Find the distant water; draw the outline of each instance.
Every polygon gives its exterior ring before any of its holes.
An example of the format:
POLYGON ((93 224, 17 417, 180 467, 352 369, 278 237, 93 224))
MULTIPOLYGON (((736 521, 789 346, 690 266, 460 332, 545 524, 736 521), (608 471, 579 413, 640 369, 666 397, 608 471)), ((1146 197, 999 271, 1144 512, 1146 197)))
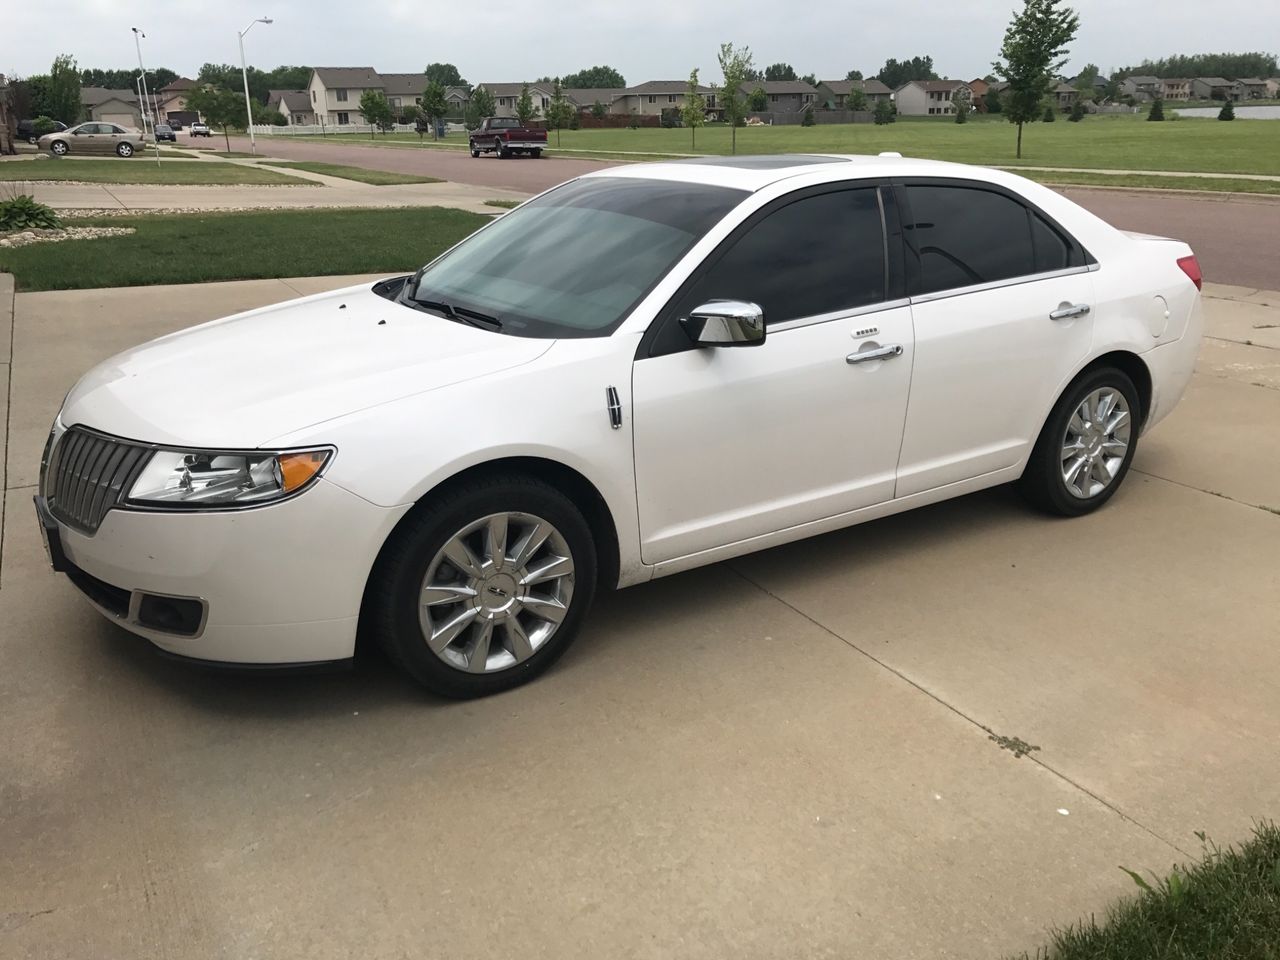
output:
MULTIPOLYGON (((1236 104, 1235 109, 1235 115, 1237 119, 1280 119, 1280 105, 1270 105, 1250 106, 1236 104)), ((1203 117, 1216 118, 1221 108, 1217 107, 1205 107, 1179 108, 1174 104, 1166 102, 1166 109, 1176 110, 1179 115, 1186 117, 1203 117)))

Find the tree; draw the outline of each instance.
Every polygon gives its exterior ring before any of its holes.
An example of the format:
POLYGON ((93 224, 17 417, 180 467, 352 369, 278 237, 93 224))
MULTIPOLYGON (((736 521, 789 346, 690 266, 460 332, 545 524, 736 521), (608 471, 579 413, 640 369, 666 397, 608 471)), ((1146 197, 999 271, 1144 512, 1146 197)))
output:
POLYGON ((989 88, 984 98, 988 114, 1000 114, 1003 110, 1003 101, 1001 95, 1001 91, 989 88))
POLYGON ((1221 121, 1231 121, 1235 119, 1235 115, 1233 103, 1229 98, 1224 103, 1218 115, 1217 119, 1221 121))
POLYGON ((1146 120, 1151 121, 1164 121, 1165 119, 1163 107, 1163 103, 1161 98, 1157 98, 1152 101, 1146 120))
POLYGON ((188 109, 193 110, 211 126, 221 128, 223 132, 227 151, 230 151, 228 128, 232 126, 241 126, 245 120, 243 94, 233 91, 211 86, 194 88, 187 96, 188 109))
POLYGON ((433 82, 439 84, 442 88, 452 86, 467 88, 467 82, 461 75, 457 67, 451 63, 443 63, 436 62, 427 65, 423 72, 429 84, 433 82))
POLYGON ((51 117, 73 126, 81 119, 82 111, 80 74, 75 61, 71 56, 63 54, 55 57, 49 74, 48 101, 51 117))
POLYGON ((571 123, 576 110, 574 106, 565 96, 560 81, 556 79, 546 112, 547 125, 556 132, 556 144, 558 149, 561 142, 560 131, 571 123))
POLYGON ((790 65, 784 62, 779 62, 766 67, 764 73, 764 80, 769 81, 793 81, 797 79, 796 71, 790 65))
POLYGON ((1002 60, 993 64, 993 68, 1009 85, 1005 93, 1003 108, 1007 119, 1017 126, 1016 158, 1021 158, 1023 126, 1042 117, 1042 105, 1053 83, 1053 76, 1065 62, 1067 47, 1076 34, 1080 19, 1072 9, 1060 6, 1064 0, 1024 0, 1023 11, 1015 13, 1006 31, 1001 51, 1002 60))
POLYGON ((887 60, 877 76, 890 90, 895 90, 912 80, 933 80, 938 78, 933 69, 933 62, 931 56, 917 57, 899 62, 892 58, 887 60))
POLYGON ((1100 72, 1099 68, 1096 64, 1088 63, 1080 72, 1077 76, 1074 86, 1082 93, 1086 93, 1092 96, 1095 91, 1095 85, 1100 72))
POLYGON ((1146 60, 1135 66, 1127 66, 1113 71, 1113 75, 1119 80, 1135 74, 1163 77, 1223 77, 1230 78, 1275 76, 1280 71, 1276 54, 1259 52, 1177 55, 1157 60, 1146 60))
POLYGON ((736 155, 736 128, 743 120, 745 113, 744 108, 745 104, 740 95, 740 89, 747 79, 747 74, 753 71, 753 61, 749 47, 744 46, 737 50, 732 43, 721 43, 718 58, 723 77, 723 87, 720 106, 722 113, 731 125, 731 152, 736 155))
POLYGON ((585 89, 622 88, 627 85, 622 74, 613 67, 605 65, 601 65, 584 69, 577 72, 565 75, 560 79, 565 89, 585 89))
POLYGON ((1077 97, 1073 102, 1068 119, 1072 122, 1079 122, 1085 117, 1085 108, 1083 98, 1077 97))
POLYGON ((471 129, 478 127, 483 119, 493 116, 496 110, 496 104, 493 95, 487 88, 480 86, 473 90, 468 104, 464 114, 464 121, 467 127, 471 129))
POLYGON ((864 79, 862 71, 855 69, 847 71, 845 79, 847 81, 860 81, 864 79))
POLYGON ((854 86, 850 91, 845 100, 845 108, 852 111, 865 111, 867 108, 867 98, 863 88, 854 86))
POLYGON ((873 113, 873 119, 876 125, 882 125, 895 122, 896 118, 896 112, 892 103, 886 98, 880 98, 876 103, 873 113))
POLYGON ((762 87, 756 86, 752 91, 747 99, 750 110, 756 112, 761 112, 767 110, 768 106, 768 96, 762 87))
POLYGON ((516 101, 515 110, 521 126, 528 126, 538 115, 538 108, 534 105, 529 85, 524 82, 520 96, 516 101))
POLYGON ((816 87, 818 82, 815 73, 808 73, 799 78, 800 81, 816 87))
POLYGON ((705 120, 706 106, 705 98, 701 95, 698 75, 699 71, 695 68, 690 74, 681 111, 682 120, 691 132, 691 149, 696 148, 696 129, 704 124, 705 120))
POLYGON ((361 95, 358 108, 363 116, 364 120, 370 125, 370 135, 372 140, 376 128, 389 124, 392 120, 392 111, 385 95, 381 90, 373 89, 366 89, 361 95))
POLYGON ((952 94, 952 103, 955 114, 955 123, 967 123, 972 107, 972 93, 968 87, 960 87, 952 94))
POLYGON ((434 138, 438 139, 439 124, 449 110, 445 95, 445 86, 437 80, 430 80, 422 93, 420 110, 423 116, 430 125, 434 138))
POLYGON ((1043 107, 1043 111, 1042 118, 1043 122, 1055 122, 1056 118, 1056 111, 1052 102, 1046 102, 1043 107))
POLYGON ((607 113, 607 108, 601 101, 597 100, 592 104, 591 110, 592 116, 597 120, 602 120, 607 113))

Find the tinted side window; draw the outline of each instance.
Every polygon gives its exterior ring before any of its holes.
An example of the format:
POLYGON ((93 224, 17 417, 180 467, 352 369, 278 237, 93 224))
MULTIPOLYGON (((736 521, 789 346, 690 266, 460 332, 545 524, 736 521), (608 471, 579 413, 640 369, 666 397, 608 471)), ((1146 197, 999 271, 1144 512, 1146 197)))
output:
POLYGON ((911 221, 907 225, 907 234, 919 256, 921 294, 1018 277, 1036 272, 1028 209, 1005 195, 985 190, 951 186, 909 185, 907 190, 911 221))
POLYGON ((886 270, 883 230, 876 188, 859 188, 815 195, 799 199, 769 214, 740 237, 682 297, 676 316, 682 316, 707 301, 719 299, 747 300, 761 305, 768 324, 879 303, 885 299, 886 270))
POLYGON ((1036 271, 1043 272, 1059 270, 1083 265, 1084 261, 1080 248, 1034 211, 1031 215, 1031 225, 1036 271))

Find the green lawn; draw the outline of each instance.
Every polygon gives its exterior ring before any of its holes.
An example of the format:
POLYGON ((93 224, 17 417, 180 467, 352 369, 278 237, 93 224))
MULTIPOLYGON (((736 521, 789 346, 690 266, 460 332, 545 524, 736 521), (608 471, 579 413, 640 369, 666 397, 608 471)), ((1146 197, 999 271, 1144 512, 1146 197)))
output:
POLYGON ((261 185, 284 184, 306 184, 307 181, 281 173, 245 165, 200 161, 162 159, 158 165, 153 155, 145 158, 139 156, 126 160, 114 158, 92 159, 71 158, 0 162, 0 180, 35 181, 73 181, 120 184, 168 184, 181 185, 238 184, 261 185))
POLYGON ((1056 185, 1099 185, 1115 187, 1131 187, 1166 190, 1222 192, 1233 192, 1280 196, 1280 180, 1273 181, 1215 178, 1211 179, 1162 175, 1151 176, 1135 175, 1113 175, 1098 173, 1055 172, 1041 171, 1021 171, 1022 175, 1044 183, 1056 185))
POLYGON ((137 232, 130 236, 34 245, 0 251, 0 272, 14 273, 19 290, 53 290, 298 276, 411 271, 489 221, 490 217, 441 207, 387 210, 309 210, 102 218, 75 221, 77 226, 101 225, 135 227, 137 232))
POLYGON ((423 175, 417 175, 368 169, 345 165, 322 162, 288 162, 268 161, 272 167, 294 169, 376 185, 387 185, 444 182, 440 179, 423 175))
MULTIPOLYGON (((1025 127, 1022 164, 1100 169, 1157 170, 1280 175, 1280 121, 1239 121, 1232 123, 1192 118, 1152 123, 1137 115, 1091 116, 1076 124, 1062 118, 1049 125, 1038 121, 1025 127)), ((893 150, 909 156, 983 164, 1015 165, 1015 128, 999 117, 979 117, 966 124, 934 118, 901 118, 893 124, 746 127, 737 130, 738 152, 751 154, 809 152, 874 153, 893 150)), ((722 125, 696 130, 696 148, 690 146, 690 130, 661 128, 562 131, 562 155, 571 156, 577 151, 623 155, 629 152, 728 154, 731 129, 722 125)), ((390 134, 365 143, 403 146, 418 143, 413 134, 390 134)), ((346 135, 328 139, 349 144, 360 140, 346 135)), ((460 135, 451 135, 452 146, 466 145, 460 135)))
POLYGON ((1053 933, 1050 947, 1035 953, 1036 960, 1047 956, 1055 960, 1274 960, 1280 956, 1280 832, 1273 823, 1257 825, 1254 838, 1238 847, 1221 850, 1208 843, 1199 862, 1179 868, 1162 880, 1148 875, 1134 879, 1142 889, 1139 896, 1115 905, 1101 922, 1093 917, 1053 933))

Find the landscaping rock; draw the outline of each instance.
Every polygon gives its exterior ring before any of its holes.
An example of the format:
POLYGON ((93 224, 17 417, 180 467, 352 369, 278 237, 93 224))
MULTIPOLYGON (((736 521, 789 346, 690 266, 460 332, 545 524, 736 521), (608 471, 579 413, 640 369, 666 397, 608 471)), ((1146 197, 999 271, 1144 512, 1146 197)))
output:
POLYGON ((68 227, 56 229, 32 230, 0 237, 0 247, 12 248, 41 243, 51 243, 72 240, 79 240, 128 235, 137 231, 131 227, 68 227))

